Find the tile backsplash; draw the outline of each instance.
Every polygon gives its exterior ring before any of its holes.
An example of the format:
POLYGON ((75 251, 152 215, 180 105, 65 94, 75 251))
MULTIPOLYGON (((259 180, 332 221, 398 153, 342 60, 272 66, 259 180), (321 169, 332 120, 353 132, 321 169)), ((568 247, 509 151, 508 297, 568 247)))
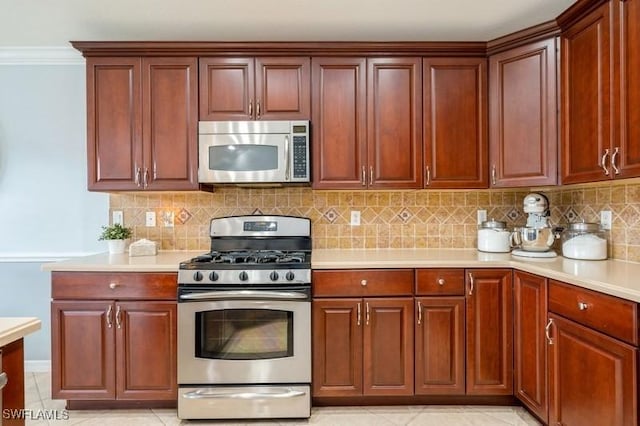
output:
MULTIPOLYGON (((123 210, 125 224, 134 228, 134 239, 147 238, 160 243, 161 250, 208 250, 210 243, 208 232, 210 218, 246 214, 280 214, 309 217, 312 221, 313 248, 475 248, 477 235, 477 209, 487 210, 488 217, 506 221, 508 227, 524 224, 526 219, 521 207, 523 198, 530 189, 446 191, 428 190, 398 191, 320 191, 301 187, 257 189, 222 187, 211 193, 200 192, 116 193, 110 195, 110 210, 123 210), (158 218, 156 227, 145 227, 145 214, 153 210, 158 218), (350 217, 353 210, 360 211, 361 226, 350 226, 350 217)), ((551 208, 551 223, 555 225, 579 220, 598 221, 600 210, 612 210, 613 216, 611 255, 617 259, 640 261, 640 183, 633 181, 580 186, 550 187, 539 190, 549 197, 551 208)))

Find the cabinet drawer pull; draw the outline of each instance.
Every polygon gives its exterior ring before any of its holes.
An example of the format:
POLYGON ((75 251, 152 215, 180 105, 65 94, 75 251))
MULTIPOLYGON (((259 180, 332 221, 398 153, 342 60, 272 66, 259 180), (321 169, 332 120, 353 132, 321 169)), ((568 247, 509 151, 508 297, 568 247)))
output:
POLYGON ((365 307, 365 325, 369 325, 370 315, 370 310, 368 302, 366 302, 365 307))
POLYGON ((112 318, 112 305, 109 305, 107 309, 106 318, 107 327, 110 328, 112 328, 113 323, 112 318))
POLYGON ((365 287, 367 285, 367 281, 368 280, 364 279, 363 280, 362 279, 360 283, 361 285, 361 286, 365 287))
POLYGON ((114 282, 112 282, 109 284, 109 288, 112 289, 116 289, 114 288, 118 287, 118 283, 114 282))
POLYGON ((547 325, 545 327, 545 335, 547 339, 549 345, 553 345, 553 341, 550 335, 550 329, 553 323, 553 319, 550 318, 548 321, 547 325))
POLYGON ((118 304, 116 311, 115 317, 116 321, 116 325, 118 329, 121 329, 122 324, 121 319, 121 308, 118 304))
POLYGON ((439 278, 437 281, 438 285, 443 286, 445 283, 445 279, 443 278, 439 278))
POLYGON ((360 326, 361 324, 361 303, 358 303, 357 306, 357 326, 360 326))
POLYGON ((604 152, 601 159, 601 166, 604 171, 605 176, 609 176, 610 173, 607 167, 606 166, 606 159, 609 155, 609 150, 607 147, 604 152))
POLYGON ((418 301, 418 322, 417 320, 418 325, 421 325, 422 321, 422 305, 420 301, 418 301))
POLYGON ((583 311, 587 310, 589 305, 587 303, 583 302, 578 302, 578 306, 579 310, 583 311))
POLYGON ((0 374, 0 390, 6 386, 8 382, 8 377, 5 371, 0 374))
POLYGON ((471 296, 473 295, 474 287, 474 278, 471 272, 468 273, 470 284, 469 296, 471 296))
POLYGON ((614 171, 615 176, 616 175, 620 174, 620 169, 617 167, 616 162, 617 157, 619 153, 619 147, 615 147, 614 151, 611 158, 611 165, 614 171))

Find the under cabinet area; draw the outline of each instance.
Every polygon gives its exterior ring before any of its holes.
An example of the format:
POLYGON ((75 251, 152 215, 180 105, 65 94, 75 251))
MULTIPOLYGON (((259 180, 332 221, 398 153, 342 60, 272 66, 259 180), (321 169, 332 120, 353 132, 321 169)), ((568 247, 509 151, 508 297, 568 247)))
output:
POLYGON ((119 273, 54 272, 52 276, 52 397, 56 399, 67 399, 69 407, 74 407, 74 402, 113 401, 114 406, 123 401, 165 401, 168 406, 174 405, 177 397, 176 340, 176 273, 119 273))

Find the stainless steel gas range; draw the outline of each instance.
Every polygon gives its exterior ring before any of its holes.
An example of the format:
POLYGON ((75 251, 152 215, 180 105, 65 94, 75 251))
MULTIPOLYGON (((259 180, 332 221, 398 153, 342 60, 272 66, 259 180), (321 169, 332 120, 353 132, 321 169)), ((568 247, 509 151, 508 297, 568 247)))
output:
POLYGON ((211 252, 182 263, 178 275, 178 418, 187 419, 272 418, 306 418, 310 417, 311 347, 311 236, 309 219, 289 216, 236 216, 212 219, 210 227, 211 252))

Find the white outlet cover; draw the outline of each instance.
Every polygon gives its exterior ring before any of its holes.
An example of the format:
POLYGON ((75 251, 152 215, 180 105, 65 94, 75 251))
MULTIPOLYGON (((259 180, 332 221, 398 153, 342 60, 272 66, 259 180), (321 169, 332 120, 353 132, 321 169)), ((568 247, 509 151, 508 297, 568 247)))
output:
POLYGON ((112 223, 113 225, 117 224, 124 225, 123 215, 123 211, 121 210, 117 210, 112 212, 112 223))
POLYGON ((351 211, 351 223, 349 223, 353 226, 359 226, 360 224, 361 214, 360 216, 360 211, 351 211))
POLYGON ((156 213, 154 212, 146 212, 145 223, 146 226, 149 227, 155 227, 156 225, 156 213))
POLYGON ((600 212, 600 217, 601 227, 604 229, 610 230, 612 226, 612 212, 609 210, 604 210, 600 212))
POLYGON ((485 210, 477 210, 477 224, 481 224, 483 222, 487 220, 487 211, 485 210))

